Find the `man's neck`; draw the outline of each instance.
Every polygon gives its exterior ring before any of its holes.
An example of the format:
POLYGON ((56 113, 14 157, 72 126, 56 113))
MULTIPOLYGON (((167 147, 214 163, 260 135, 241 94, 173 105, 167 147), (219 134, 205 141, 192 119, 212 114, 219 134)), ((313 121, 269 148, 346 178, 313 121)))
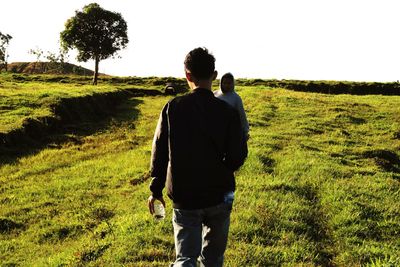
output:
POLYGON ((212 89, 212 84, 213 80, 215 80, 218 74, 217 70, 216 72, 215 70, 212 76, 207 79, 196 79, 190 72, 186 71, 185 72, 186 77, 189 87, 192 89, 190 90, 194 90, 198 88, 203 88, 211 91, 212 89))
POLYGON ((194 83, 190 86, 192 90, 194 90, 198 88, 201 88, 206 89, 211 91, 212 89, 212 82, 206 81, 200 81, 196 84, 194 84, 194 83))

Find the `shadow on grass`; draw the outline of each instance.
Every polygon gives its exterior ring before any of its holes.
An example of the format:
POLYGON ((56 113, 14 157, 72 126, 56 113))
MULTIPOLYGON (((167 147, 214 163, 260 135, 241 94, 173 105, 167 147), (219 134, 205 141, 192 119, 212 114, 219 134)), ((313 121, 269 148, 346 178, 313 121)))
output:
MULTIPOLYGON (((108 129, 113 126, 123 124, 128 122, 132 123, 137 120, 140 110, 136 107, 144 101, 133 98, 127 98, 111 110, 107 110, 99 114, 91 114, 91 116, 84 115, 80 116, 78 120, 69 122, 68 124, 63 124, 48 132, 41 136, 37 136, 35 139, 27 136, 21 136, 18 143, 11 147, 0 147, 0 166, 7 164, 14 164, 19 158, 34 155, 46 148, 60 148, 63 144, 70 143, 80 145, 82 138, 108 129)), ((75 112, 79 111, 79 106, 77 106, 75 112)))
POLYGON ((368 150, 361 154, 362 159, 363 158, 370 158, 374 160, 377 166, 379 166, 383 171, 392 172, 399 174, 400 172, 400 158, 394 151, 378 149, 379 150, 368 150))
POLYGON ((10 232, 14 230, 17 230, 22 229, 26 227, 24 224, 17 222, 8 218, 0 218, 0 232, 1 234, 5 234, 10 232))

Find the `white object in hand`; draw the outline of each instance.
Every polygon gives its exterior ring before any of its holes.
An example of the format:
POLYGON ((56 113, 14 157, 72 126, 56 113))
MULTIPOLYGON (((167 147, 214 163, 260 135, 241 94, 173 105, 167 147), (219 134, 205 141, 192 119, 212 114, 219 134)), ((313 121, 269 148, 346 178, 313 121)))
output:
POLYGON ((153 213, 154 218, 156 221, 160 221, 164 219, 165 217, 165 209, 163 205, 160 201, 158 201, 158 200, 154 202, 154 215, 153 213))

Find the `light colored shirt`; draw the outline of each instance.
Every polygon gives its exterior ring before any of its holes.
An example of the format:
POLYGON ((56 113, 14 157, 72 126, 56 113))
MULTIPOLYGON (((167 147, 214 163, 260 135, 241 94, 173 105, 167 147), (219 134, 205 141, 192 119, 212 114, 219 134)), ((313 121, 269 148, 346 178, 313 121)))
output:
POLYGON ((239 112, 242 128, 245 134, 245 136, 248 136, 249 130, 249 126, 246 115, 244 110, 243 103, 241 98, 235 91, 231 91, 227 93, 223 93, 220 88, 219 90, 214 91, 214 96, 226 102, 234 108, 239 112))

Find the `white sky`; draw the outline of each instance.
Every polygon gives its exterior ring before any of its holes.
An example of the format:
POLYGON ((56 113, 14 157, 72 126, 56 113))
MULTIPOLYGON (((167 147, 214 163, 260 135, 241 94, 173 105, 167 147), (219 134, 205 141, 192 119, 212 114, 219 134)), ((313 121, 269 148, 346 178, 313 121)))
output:
MULTIPOLYGON (((110 59, 100 62, 100 72, 121 76, 168 76, 183 77, 183 61, 187 52, 196 47, 205 46, 216 56, 216 67, 220 74, 230 71, 237 77, 247 78, 374 81, 391 81, 400 80, 400 20, 398 0, 206 0, 199 1, 189 0, 96 0, 102 7, 108 10, 121 13, 128 25, 128 36, 130 40, 128 48, 119 53, 123 58, 110 59)), ((64 29, 64 23, 85 5, 96 1, 84 0, 2 0, 0 16, 0 31, 13 36, 9 48, 10 57, 8 62, 25 61, 35 61, 35 57, 29 54, 28 50, 37 47, 45 51, 58 52, 59 33, 64 29)), ((80 65, 93 69, 95 62, 80 63, 80 65)), ((76 53, 70 53, 70 63, 76 63, 75 57, 76 53)))

